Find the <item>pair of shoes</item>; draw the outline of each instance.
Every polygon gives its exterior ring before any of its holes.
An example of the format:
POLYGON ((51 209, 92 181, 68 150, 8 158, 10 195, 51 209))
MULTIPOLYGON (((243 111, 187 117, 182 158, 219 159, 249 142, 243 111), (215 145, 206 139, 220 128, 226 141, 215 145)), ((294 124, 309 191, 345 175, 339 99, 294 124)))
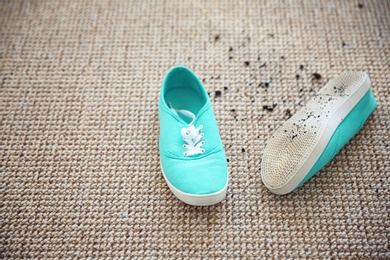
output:
MULTIPOLYGON (((302 108, 276 131, 265 148, 261 165, 261 174, 263 182, 270 191, 276 194, 286 194, 298 188, 328 163, 347 142, 358 132, 374 109, 376 105, 371 89, 370 79, 366 73, 360 72, 345 72, 327 84, 302 108)), ((226 194, 229 176, 226 157, 209 97, 202 83, 192 71, 183 66, 175 66, 166 74, 161 90, 159 104, 160 136, 159 140, 160 160, 163 175, 170 189, 177 198, 190 205, 203 206, 215 204, 223 200, 226 194)))

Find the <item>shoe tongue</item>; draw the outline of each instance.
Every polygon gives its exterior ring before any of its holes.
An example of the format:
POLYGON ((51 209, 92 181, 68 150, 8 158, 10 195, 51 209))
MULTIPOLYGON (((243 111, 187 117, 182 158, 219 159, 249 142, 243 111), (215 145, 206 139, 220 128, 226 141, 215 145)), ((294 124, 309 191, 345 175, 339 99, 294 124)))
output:
POLYGON ((195 118, 190 117, 186 115, 180 113, 178 114, 177 114, 180 118, 188 124, 190 125, 191 124, 194 122, 195 118))
POLYGON ((173 108, 173 107, 169 102, 170 109, 175 115, 179 117, 188 124, 193 124, 196 118, 196 117, 191 111, 183 109, 177 109, 173 108))

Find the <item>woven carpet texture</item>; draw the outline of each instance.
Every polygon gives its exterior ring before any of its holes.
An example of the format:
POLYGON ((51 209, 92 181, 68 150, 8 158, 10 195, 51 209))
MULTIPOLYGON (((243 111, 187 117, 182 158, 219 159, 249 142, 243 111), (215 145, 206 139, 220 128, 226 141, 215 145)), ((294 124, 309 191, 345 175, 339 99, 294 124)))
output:
POLYGON ((390 222, 390 162, 389 158, 390 98, 390 0, 356 1, 333 0, 238 1, 159 1, 75 1, 2 1, 0 5, 0 181, 1 210, 0 257, 4 259, 39 258, 213 259, 306 258, 318 259, 341 258, 382 259, 389 258, 390 222), (325 168, 298 190, 286 196, 275 196, 261 182, 260 167, 262 154, 267 141, 279 126, 299 109, 328 81, 346 70, 366 71, 369 75, 378 106, 361 130, 325 168), (163 77, 170 67, 179 64, 188 66, 202 79, 211 99, 229 163, 230 180, 226 199, 214 206, 195 207, 184 204, 174 197, 164 180, 160 169, 158 147, 159 125, 157 110, 158 97, 163 77))

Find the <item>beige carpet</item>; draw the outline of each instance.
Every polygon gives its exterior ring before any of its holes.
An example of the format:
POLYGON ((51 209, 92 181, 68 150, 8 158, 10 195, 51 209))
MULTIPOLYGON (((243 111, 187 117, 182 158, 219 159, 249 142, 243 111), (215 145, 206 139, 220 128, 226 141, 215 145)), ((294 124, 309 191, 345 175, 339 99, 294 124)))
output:
POLYGON ((192 258, 367 258, 389 258, 390 222, 390 160, 389 156, 390 102, 390 0, 362 1, 160 1, 75 1, 0 1, 0 106, 1 234, 0 238, 1 258, 192 258), (262 185, 259 167, 266 142, 279 126, 329 80, 345 70, 365 71, 370 75, 378 106, 358 135, 353 138, 331 163, 299 190, 287 196, 275 196, 262 185), (194 70, 204 82, 212 101, 229 162, 230 182, 227 197, 222 203, 208 207, 194 207, 183 204, 172 195, 163 179, 159 166, 157 100, 162 79, 167 70, 175 64, 184 64, 194 70))

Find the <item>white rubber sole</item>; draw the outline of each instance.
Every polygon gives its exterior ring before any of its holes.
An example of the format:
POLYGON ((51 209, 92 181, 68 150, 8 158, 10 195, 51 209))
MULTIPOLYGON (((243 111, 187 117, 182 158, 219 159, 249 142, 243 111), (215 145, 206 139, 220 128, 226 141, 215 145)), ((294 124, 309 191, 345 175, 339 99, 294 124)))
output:
MULTIPOLYGON (((265 186, 272 192, 276 194, 281 195, 287 194, 293 191, 297 187, 310 171, 317 161, 322 154, 328 144, 334 133, 342 121, 353 109, 370 89, 371 83, 369 78, 367 74, 364 80, 360 87, 359 87, 333 112, 328 121, 326 128, 318 142, 315 146, 314 149, 307 159, 288 182, 281 187, 276 188, 268 186, 266 182, 264 182, 265 186)), ((331 108, 323 108, 326 109, 333 109, 331 108)))
POLYGON ((219 191, 214 193, 208 194, 191 194, 183 192, 174 187, 169 181, 166 177, 160 163, 161 170, 164 178, 167 183, 169 188, 176 197, 180 200, 187 204, 195 206, 208 206, 216 204, 222 201, 226 196, 227 189, 229 181, 229 179, 227 179, 226 185, 219 191))

